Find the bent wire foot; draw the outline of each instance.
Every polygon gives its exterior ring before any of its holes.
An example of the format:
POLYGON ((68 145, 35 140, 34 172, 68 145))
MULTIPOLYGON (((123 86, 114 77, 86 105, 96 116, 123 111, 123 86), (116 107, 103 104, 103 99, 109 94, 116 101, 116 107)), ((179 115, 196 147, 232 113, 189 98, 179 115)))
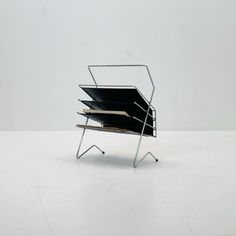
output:
MULTIPOLYGON (((105 152, 96 145, 93 145, 91 146, 81 154, 79 156, 80 149, 82 145, 82 142, 84 137, 85 131, 86 129, 84 128, 82 133, 82 137, 81 137, 78 149, 76 154, 76 158, 78 159, 86 153, 91 149, 94 147, 98 149, 100 151, 101 151, 102 154, 105 154, 105 152)), ((89 124, 88 123, 89 118, 87 118, 86 121, 85 125, 89 124)))
POLYGON ((151 152, 147 152, 141 159, 136 162, 136 158, 133 163, 133 167, 135 168, 145 159, 147 155, 151 155, 157 163, 158 161, 158 160, 151 152))
POLYGON ((91 149, 94 147, 98 149, 100 151, 101 151, 102 154, 105 154, 105 152, 96 145, 93 145, 91 146, 81 154, 79 155, 78 156, 79 152, 79 148, 77 153, 76 156, 77 160, 78 159, 86 153, 91 149))

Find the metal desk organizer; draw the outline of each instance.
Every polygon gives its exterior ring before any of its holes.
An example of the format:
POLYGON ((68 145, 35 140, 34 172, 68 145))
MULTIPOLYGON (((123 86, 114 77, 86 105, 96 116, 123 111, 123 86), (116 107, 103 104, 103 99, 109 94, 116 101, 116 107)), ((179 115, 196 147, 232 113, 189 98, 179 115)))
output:
POLYGON ((133 168, 137 167, 149 154, 158 163, 158 159, 150 152, 147 152, 143 157, 138 160, 138 154, 143 136, 150 137, 156 137, 156 110, 151 104, 155 90, 155 86, 152 79, 150 72, 147 65, 132 64, 134 65, 89 65, 88 69, 95 85, 78 85, 94 100, 88 101, 79 100, 90 108, 84 113, 77 113, 86 117, 86 121, 84 125, 78 124, 75 126, 83 129, 82 135, 76 155, 77 160, 78 159, 93 148, 98 149, 102 154, 106 153, 96 145, 92 145, 79 155, 86 128, 87 129, 119 133, 139 135, 139 138, 133 162, 133 168), (93 74, 91 69, 97 67, 145 67, 152 85, 152 92, 149 102, 135 86, 118 85, 114 86, 108 85, 98 85, 93 74), (101 126, 92 126, 88 125, 89 118, 96 121, 101 122, 101 126))

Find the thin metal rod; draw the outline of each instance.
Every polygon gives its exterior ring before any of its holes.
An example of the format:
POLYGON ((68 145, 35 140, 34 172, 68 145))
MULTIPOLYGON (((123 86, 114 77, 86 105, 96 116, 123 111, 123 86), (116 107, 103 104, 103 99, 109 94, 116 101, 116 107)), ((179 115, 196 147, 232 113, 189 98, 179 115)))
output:
POLYGON ((92 72, 90 68, 92 66, 88 66, 88 69, 93 80, 97 88, 97 83, 92 72))
POLYGON ((155 86, 152 79, 150 72, 147 66, 144 67, 147 69, 147 70, 150 80, 152 84, 153 88, 151 96, 148 107, 146 114, 146 115, 143 126, 141 134, 139 139, 138 144, 135 155, 133 163, 133 167, 136 168, 137 165, 136 164, 137 157, 139 152, 140 147, 143 135, 147 120, 151 104, 153 96, 155 90, 155 86))
MULTIPOLYGON (((108 85, 100 84, 96 86, 96 84, 95 86, 100 88, 101 87, 113 87, 118 88, 116 87, 127 88, 136 88, 136 86, 132 85, 108 85)), ((83 88, 84 87, 94 87, 94 86, 95 85, 88 84, 79 84, 79 87, 83 88)))
POLYGON ((91 146, 76 158, 78 159, 86 153, 91 149, 94 148, 92 147, 99 149, 97 150, 101 151, 102 154, 105 154, 105 152, 96 145, 93 145, 91 146))
MULTIPOLYGON (((84 136, 86 128, 84 128, 82 134, 80 141, 80 143, 76 154, 76 158, 78 159, 82 156, 92 148, 94 147, 101 151, 103 155, 104 154, 106 153, 96 145, 93 145, 90 147, 85 151, 81 154, 79 156, 79 152, 82 145, 82 143, 84 136)), ((85 125, 89 124, 88 123, 89 118, 86 118, 86 122, 85 125)))
MULTIPOLYGON (((80 143, 76 154, 76 158, 79 159, 79 155, 78 157, 79 153, 81 147, 85 132, 86 129, 84 127, 80 141, 80 143)), ((85 125, 89 124, 88 123, 89 118, 87 118, 86 121, 85 125)))
POLYGON ((151 155, 156 162, 158 162, 158 160, 151 152, 147 152, 138 162, 137 160, 136 166, 137 166, 144 160, 147 155, 151 155))
POLYGON ((144 67, 147 65, 141 64, 99 64, 95 65, 89 65, 89 67, 130 67, 139 66, 137 67, 141 66, 144 67))
MULTIPOLYGON (((76 154, 76 158, 78 159, 86 153, 91 149, 94 147, 101 151, 103 155, 105 153, 104 151, 100 149, 97 145, 93 145, 91 146, 80 155, 79 154, 80 149, 81 147, 85 132, 86 128, 84 128, 82 134, 82 135, 78 149, 76 154)), ((93 75, 89 66, 88 65, 88 69, 97 88, 97 86, 98 86, 96 81, 93 75)), ((85 125, 89 124, 88 123, 89 118, 87 117, 85 125)))

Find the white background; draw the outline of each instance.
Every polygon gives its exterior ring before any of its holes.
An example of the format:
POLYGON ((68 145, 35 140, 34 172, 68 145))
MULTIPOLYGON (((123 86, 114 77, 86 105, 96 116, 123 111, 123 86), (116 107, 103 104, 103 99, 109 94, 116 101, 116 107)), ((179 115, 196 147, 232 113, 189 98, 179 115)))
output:
MULTIPOLYGON (((93 83, 87 70, 87 64, 145 63, 149 66, 157 87, 154 103, 158 112, 158 129, 236 129, 236 121, 235 103, 236 71, 235 67, 236 57, 236 0, 199 0, 195 1, 183 0, 151 0, 141 1, 121 0, 117 1, 107 0, 92 1, 70 0, 0 0, 0 129, 73 129, 77 121, 76 111, 82 108, 75 99, 83 96, 77 85, 81 83, 93 83)), ((145 80, 137 79, 142 88, 146 88, 145 80)), ((114 82, 115 78, 108 78, 114 82)))

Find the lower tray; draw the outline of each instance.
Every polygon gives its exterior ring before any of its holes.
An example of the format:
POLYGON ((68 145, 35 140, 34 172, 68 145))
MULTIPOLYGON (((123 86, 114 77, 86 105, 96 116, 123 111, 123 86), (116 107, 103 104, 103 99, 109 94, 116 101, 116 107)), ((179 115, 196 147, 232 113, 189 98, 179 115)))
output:
MULTIPOLYGON (((141 134, 143 127, 144 123, 132 117, 128 117, 123 115, 103 114, 93 114, 77 113, 84 116, 90 119, 94 120, 104 125, 102 126, 110 127, 114 127, 127 130, 141 134)), ((154 133, 154 131, 153 127, 147 124, 146 125, 143 133, 147 135, 154 136, 153 131, 154 133)))
MULTIPOLYGON (((85 125, 77 124, 76 127, 81 128, 93 130, 98 131, 109 132, 125 134, 138 135, 140 135, 140 133, 134 132, 129 130, 117 128, 118 127, 105 127, 99 126, 85 125)), ((153 135, 149 135, 143 134, 145 136, 151 136, 153 135)))

